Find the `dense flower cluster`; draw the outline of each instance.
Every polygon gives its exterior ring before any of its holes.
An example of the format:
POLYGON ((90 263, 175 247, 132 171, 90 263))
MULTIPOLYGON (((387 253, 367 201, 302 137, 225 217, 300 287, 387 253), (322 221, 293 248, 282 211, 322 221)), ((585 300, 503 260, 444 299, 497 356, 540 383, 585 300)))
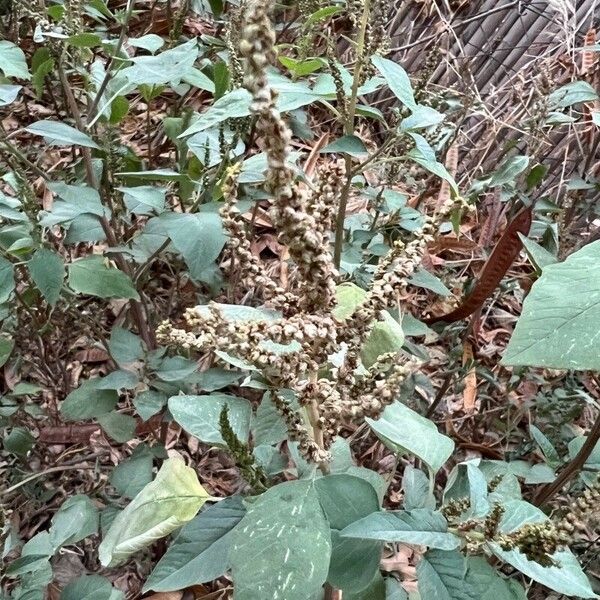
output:
MULTIPOLYGON (((275 60, 275 35, 268 16, 270 2, 249 0, 246 4, 238 45, 244 68, 243 84, 253 96, 251 111, 256 118, 268 164, 266 183, 272 198, 271 219, 297 270, 288 290, 266 275, 260 260, 254 253, 238 208, 237 166, 230 169, 224 175, 222 186, 224 201, 221 214, 228 237, 229 268, 245 289, 260 288, 266 307, 249 313, 247 318, 229 318, 223 306, 215 303, 188 309, 185 314, 187 329, 177 328, 165 321, 156 332, 161 342, 200 352, 216 352, 218 357, 233 357, 259 370, 272 391, 272 401, 288 426, 290 439, 298 442, 299 450, 307 460, 323 464, 328 458, 328 449, 345 422, 362 422, 365 417, 378 418, 385 407, 398 397, 402 384, 419 364, 398 352, 383 355, 367 370, 361 363, 361 351, 371 331, 385 310, 398 305, 405 292, 410 277, 418 267, 434 230, 433 220, 426 218, 423 230, 407 243, 398 241, 376 269, 371 287, 363 303, 348 318, 338 319, 332 312, 336 305, 336 289, 339 282, 331 251, 330 235, 345 177, 343 162, 333 161, 317 169, 316 182, 298 182, 288 162, 291 133, 276 106, 276 94, 268 85, 267 66, 275 60), (294 391, 300 411, 277 391, 285 388, 294 391)), ((452 207, 444 206, 441 215, 452 207)))

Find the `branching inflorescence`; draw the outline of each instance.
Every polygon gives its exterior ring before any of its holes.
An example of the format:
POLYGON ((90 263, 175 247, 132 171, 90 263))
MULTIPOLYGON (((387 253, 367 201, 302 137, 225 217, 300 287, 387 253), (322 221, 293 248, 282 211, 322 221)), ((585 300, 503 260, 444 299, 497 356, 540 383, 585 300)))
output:
POLYGON ((295 440, 305 458, 323 465, 329 458, 328 449, 344 423, 379 417, 384 408, 397 398, 402 383, 416 369, 418 362, 396 352, 382 355, 368 370, 360 362, 360 352, 373 327, 387 308, 397 307, 434 231, 433 221, 426 217, 423 229, 412 241, 396 243, 377 268, 372 285, 363 303, 345 320, 332 314, 336 306, 336 287, 339 281, 331 250, 330 235, 344 178, 344 163, 334 161, 321 167, 312 186, 297 181, 295 172, 288 162, 291 133, 277 108, 277 94, 268 84, 267 69, 275 60, 275 36, 269 16, 270 2, 251 0, 245 4, 244 22, 239 41, 239 54, 244 60, 244 86, 253 96, 251 107, 268 161, 267 188, 272 196, 271 219, 298 270, 288 290, 267 276, 259 258, 254 254, 237 206, 238 190, 236 166, 226 171, 222 185, 224 202, 221 212, 224 226, 229 234, 229 265, 246 288, 261 288, 265 302, 264 310, 254 319, 230 320, 217 303, 188 309, 184 315, 190 330, 176 329, 168 321, 159 326, 158 337, 163 342, 202 352, 219 350, 244 361, 260 371, 272 390, 272 401, 287 423, 290 439, 295 440), (295 391, 299 409, 276 391, 284 388, 295 391), (334 354, 342 358, 333 365, 330 360, 334 354))

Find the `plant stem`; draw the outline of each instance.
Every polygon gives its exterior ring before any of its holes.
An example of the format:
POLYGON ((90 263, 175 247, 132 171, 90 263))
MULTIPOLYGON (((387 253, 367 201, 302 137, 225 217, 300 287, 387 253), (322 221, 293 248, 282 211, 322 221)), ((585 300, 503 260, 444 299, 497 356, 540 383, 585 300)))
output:
MULTIPOLYGON (((371 0, 364 0, 363 7, 363 11, 357 41, 356 54, 356 58, 351 91, 344 128, 345 135, 352 135, 354 131, 357 99, 364 59, 366 34, 370 13, 371 0)), ((347 205, 351 189, 351 184, 353 175, 352 166, 352 158, 345 154, 346 182, 340 196, 340 200, 336 220, 334 252, 334 264, 338 270, 340 266, 344 235, 344 225, 347 205)))
POLYGON ((599 412, 585 442, 578 453, 562 470, 554 482, 546 485, 537 493, 533 502, 536 506, 540 506, 546 502, 558 492, 574 477, 579 473, 592 453, 596 445, 600 439, 600 412, 599 412))
MULTIPOLYGON (((144 312, 143 306, 140 301, 133 299, 129 301, 132 312, 133 318, 138 328, 139 333, 149 349, 154 349, 156 345, 155 337, 144 312)), ((84 121, 70 86, 63 67, 61 57, 58 61, 57 70, 69 109, 75 121, 77 129, 85 134, 84 121)), ((82 147, 82 155, 86 171, 86 179, 89 186, 101 193, 99 183, 94 172, 90 148, 82 147)), ((116 235, 107 218, 103 216, 99 218, 109 246, 114 247, 119 245, 116 235)), ((130 266, 121 253, 115 253, 115 261, 120 269, 131 278, 133 274, 130 266)))

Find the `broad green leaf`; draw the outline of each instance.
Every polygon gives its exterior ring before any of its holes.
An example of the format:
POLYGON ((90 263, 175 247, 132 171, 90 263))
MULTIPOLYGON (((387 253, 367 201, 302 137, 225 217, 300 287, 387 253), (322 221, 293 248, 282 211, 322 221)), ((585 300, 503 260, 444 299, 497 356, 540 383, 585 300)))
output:
POLYGON ((70 393, 64 400, 60 408, 62 418, 66 421, 79 421, 94 418, 111 411, 115 407, 119 397, 117 392, 113 390, 101 389, 98 387, 101 383, 101 378, 98 378, 84 381, 78 388, 70 393))
POLYGON ((111 335, 108 342, 108 346, 111 356, 119 366, 127 365, 135 362, 143 357, 144 353, 141 338, 128 330, 121 327, 115 326, 111 331, 111 335))
POLYGON ((156 372, 157 377, 164 381, 171 382, 182 381, 197 370, 198 366, 197 362, 180 356, 166 357, 161 363, 159 368, 156 372))
POLYGON ((135 214, 146 215, 159 214, 164 211, 165 205, 165 199, 166 189, 153 186, 137 186, 135 187, 118 187, 117 189, 124 194, 124 200, 126 205, 131 212, 135 214))
POLYGON ((212 392, 226 387, 238 383, 240 379, 245 375, 241 372, 217 367, 212 367, 195 375, 194 379, 194 383, 198 386, 200 390, 207 392, 212 392))
POLYGON ((362 140, 357 135, 346 135, 330 143, 321 150, 320 153, 344 153, 359 159, 364 158, 368 156, 368 151, 362 140))
POLYGON ((255 445, 272 444, 277 444, 287 438, 288 429, 284 420, 272 401, 270 392, 266 392, 263 396, 262 400, 257 409, 255 418, 252 423, 252 427, 253 438, 255 445))
POLYGON ((412 285, 430 290, 445 297, 450 295, 451 291, 444 285, 440 279, 424 269, 419 269, 410 276, 409 281, 412 285))
POLYGON ((163 38, 158 35, 154 34, 148 34, 143 36, 135 38, 134 37, 130 37, 126 40, 129 45, 147 50, 153 54, 164 45, 165 41, 163 38))
POLYGON ((30 79, 30 74, 27 65, 25 54, 20 48, 10 41, 4 40, 0 40, 0 70, 3 72, 5 77, 15 77, 21 79, 30 79))
POLYGON ((139 295, 128 275, 116 268, 108 266, 106 261, 102 256, 92 255, 74 262, 69 265, 68 283, 72 289, 79 293, 105 298, 139 299, 139 295))
POLYGON ((321 69, 327 63, 322 59, 316 58, 300 60, 285 56, 279 56, 278 58, 281 64, 285 66, 295 77, 303 77, 321 69))
POLYGON ((164 51, 154 56, 141 56, 130 59, 133 64, 121 70, 119 74, 133 84, 157 85, 171 83, 178 84, 193 66, 198 54, 198 41, 194 38, 183 44, 164 51))
POLYGON ((403 119, 400 125, 400 130, 405 131, 428 128, 439 124, 444 121, 445 116, 429 106, 417 105, 413 110, 411 115, 403 119))
MULTIPOLYGON (((399 351, 404 343, 404 334, 401 326, 388 312, 384 310, 382 320, 376 322, 368 339, 362 351, 361 356, 364 363, 368 367, 375 363, 379 356, 386 353, 399 351)), ((347 319, 360 306, 367 296, 366 291, 352 283, 342 283, 336 287, 336 298, 338 303, 332 314, 339 319, 347 319)))
POLYGON ((15 101, 17 97, 19 92, 22 88, 22 86, 4 84, 0 84, 0 106, 5 106, 10 104, 15 101))
POLYGON ((488 543, 489 547, 497 557, 511 565, 529 577, 555 591, 568 597, 598 598, 591 588, 590 583, 574 555, 568 550, 558 551, 552 555, 552 559, 556 562, 557 566, 544 567, 538 563, 530 560, 518 550, 504 551, 496 543, 488 543))
POLYGON ((182 255, 193 279, 200 280, 207 269, 211 267, 225 245, 226 239, 220 216, 214 213, 180 214, 181 213, 165 212, 160 217, 174 246, 182 255))
POLYGON ((110 475, 109 480, 110 484, 114 487, 121 496, 128 498, 133 498, 148 484, 152 481, 153 473, 153 455, 149 448, 144 444, 140 444, 135 449, 130 457, 122 461, 115 467, 110 475))
POLYGON ((4 366, 10 357, 14 348, 15 343, 13 339, 0 336, 0 367, 4 366))
POLYGON ((28 263, 28 270, 33 281, 38 288, 50 306, 54 306, 58 300, 62 288, 65 275, 64 261, 59 254, 46 248, 41 248, 35 252, 32 258, 28 263))
POLYGON ((470 505, 463 515, 467 518, 475 517, 479 518, 484 516, 490 511, 490 506, 487 498, 488 494, 488 488, 487 481, 483 473, 479 468, 479 459, 459 463, 451 472, 444 493, 444 502, 451 500, 457 500, 468 497, 470 501, 470 505))
POLYGON ((576 81, 565 85, 551 93, 549 97, 550 104, 557 108, 562 109, 583 102, 590 102, 599 99, 598 94, 594 87, 587 82, 583 81, 576 81))
POLYGON ((102 39, 99 35, 92 33, 87 32, 85 33, 80 33, 73 35, 69 36, 65 41, 69 44, 76 47, 83 48, 90 48, 98 46, 102 43, 102 39))
POLYGON ((25 130, 35 135, 43 136, 48 143, 59 145, 77 145, 86 147, 99 149, 99 146, 86 134, 64 123, 50 120, 42 120, 34 123, 25 128, 25 130))
POLYGON ((316 480, 315 485, 323 511, 331 527, 332 552, 327 581, 334 587, 344 590, 359 591, 367 587, 379 569, 379 564, 383 545, 377 541, 354 540, 341 537, 340 532, 352 523, 379 510, 379 500, 373 487, 366 480, 347 474, 332 474, 316 480))
POLYGON ((405 70, 398 64, 375 54, 371 59, 374 65, 385 79, 390 89, 399 100, 407 107, 412 110, 416 109, 417 107, 409 77, 405 70))
POLYGON ((415 142, 415 147, 406 154, 409 158, 427 170, 448 182, 452 190, 458 194, 458 188, 454 179, 443 164, 437 161, 433 150, 425 138, 418 134, 410 132, 410 135, 415 142))
POLYGON ((144 592, 151 590, 158 592, 175 591, 217 579, 229 568, 229 554, 233 538, 233 530, 247 512, 239 496, 232 496, 204 510, 182 528, 167 551, 157 564, 144 586, 144 592))
POLYGON ((542 451, 550 467, 555 468, 561 465, 562 461, 557 451, 551 442, 535 425, 531 424, 529 430, 531 435, 542 451))
POLYGON ((409 600, 409 596, 400 583, 396 579, 392 577, 385 578, 385 587, 386 591, 385 600, 409 600))
POLYGON ((453 452, 454 442, 449 438, 439 433, 434 423, 397 401, 385 408, 379 420, 365 419, 371 428, 386 446, 395 452, 402 453, 409 452, 421 459, 432 471, 437 472, 453 452))
POLYGON ((516 582, 503 579, 486 563, 485 559, 479 557, 466 559, 463 555, 456 551, 429 550, 423 557, 417 566, 418 588, 422 599, 448 600, 526 600, 525 592, 516 582))
POLYGON ((596 241, 569 256, 564 262, 546 266, 525 300, 522 312, 503 358, 503 364, 537 366, 561 369, 586 370, 600 370, 600 355, 597 350, 597 325, 600 321, 600 241, 596 241))
POLYGON ((7 451, 20 456, 26 456, 28 452, 32 449, 35 444, 35 439, 27 429, 23 427, 13 427, 8 434, 4 433, 2 441, 3 448, 7 451))
POLYGON ((218 393, 196 396, 172 396, 168 402, 169 409, 177 423, 186 431, 205 443, 224 444, 220 431, 219 420, 223 406, 228 405, 228 418, 233 430, 238 438, 244 443, 248 440, 251 416, 251 406, 247 400, 234 396, 218 393))
MULTIPOLYGON (((75 186, 58 182, 48 184, 48 188, 60 198, 55 201, 51 211, 42 214, 40 224, 47 227, 72 221, 78 217, 84 215, 104 216, 105 210, 101 203, 100 196, 96 190, 87 186, 75 186)), ((97 227, 101 227, 97 219, 93 222, 97 227)))
POLYGON ((98 530, 99 520, 98 510, 90 498, 84 495, 75 495, 66 500, 52 518, 52 524, 49 531, 50 538, 50 542, 55 550, 62 546, 70 545, 74 544, 91 535, 96 534, 98 530))
POLYGON ((460 538, 447 532, 447 522, 441 514, 428 509, 416 509, 411 511, 376 512, 347 526, 340 534, 345 537, 386 542, 399 542, 417 545, 424 545, 445 550, 457 549, 461 543, 460 538))
POLYGON ((135 434, 136 422, 135 418, 125 414, 120 413, 116 411, 112 411, 98 416, 97 419, 103 430, 110 438, 119 443, 124 443, 133 438, 135 434))
POLYGON ((168 399, 166 395, 161 392, 153 390, 146 390, 136 395, 133 401, 136 410, 142 419, 146 421, 156 414, 161 411, 166 404, 168 399))
POLYGON ((543 268, 551 264, 554 264, 558 262, 558 258, 551 253, 542 246, 529 238, 519 233, 519 237, 531 262, 538 272, 541 272, 543 268))
POLYGON ((319 9, 310 15, 306 21, 305 20, 304 26, 307 27, 313 24, 326 19, 335 14, 343 10, 342 6, 335 6, 326 6, 319 9))
POLYGON ((194 470, 186 466, 181 459, 171 458, 164 462, 154 481, 148 484, 121 513, 117 515, 100 545, 99 551, 100 561, 103 566, 115 566, 122 563, 130 556, 140 550, 148 547, 152 542, 165 536, 192 519, 210 496, 200 484, 194 470))
POLYGON ((422 471, 413 467, 412 465, 407 465, 404 470, 402 477, 402 489, 404 493, 403 503, 405 510, 410 511, 416 509, 434 509, 436 503, 435 498, 431 492, 429 480, 426 474, 422 471))
POLYGON ((15 281, 12 263, 3 257, 0 257, 0 304, 8 301, 15 287, 15 281))
POLYGON ((259 496, 249 507, 248 512, 233 533, 233 543, 230 558, 235 589, 235 600, 251 600, 271 598, 290 600, 306 600, 318 594, 327 577, 331 553, 331 543, 329 527, 319 503, 318 497, 312 481, 292 481, 278 484, 259 496))
POLYGON ((178 136, 183 138, 210 128, 230 118, 238 118, 248 116, 250 112, 251 95, 245 88, 239 88, 226 94, 217 100, 190 125, 191 126, 178 136))
POLYGON ((60 596, 60 600, 125 600, 123 592, 114 588, 107 579, 98 575, 83 575, 72 581, 65 587, 60 596))
POLYGON ((530 156, 519 156, 521 155, 508 158, 492 175, 489 184, 490 187, 497 187, 509 184, 516 184, 516 178, 529 166, 530 156))

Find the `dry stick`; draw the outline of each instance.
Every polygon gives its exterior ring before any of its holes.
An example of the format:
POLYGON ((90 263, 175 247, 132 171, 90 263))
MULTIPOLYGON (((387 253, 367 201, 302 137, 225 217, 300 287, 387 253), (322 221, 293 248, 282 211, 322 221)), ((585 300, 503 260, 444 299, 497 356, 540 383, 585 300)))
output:
POLYGON ((535 496, 534 503, 536 506, 540 506, 547 501, 558 492, 575 476, 579 473, 592 453, 597 443, 600 439, 600 412, 599 412, 583 446, 574 458, 565 467, 554 482, 543 487, 535 496))
MULTIPOLYGON (((149 349, 154 349, 156 344, 153 332, 149 326, 141 302, 132 298, 129 302, 132 309, 133 316, 141 336, 149 349)), ((81 132, 85 133, 84 123, 75 98, 69 85, 61 60, 59 60, 57 69, 69 108, 75 120, 77 127, 81 132)), ((99 192, 99 185, 94 172, 90 149, 83 147, 82 151, 86 172, 86 178, 90 186, 99 192)), ((119 245, 118 241, 109 221, 106 217, 102 215, 99 219, 110 247, 115 247, 119 245)), ((115 261, 120 269, 131 278, 132 272, 130 266, 121 253, 115 253, 115 261)))

